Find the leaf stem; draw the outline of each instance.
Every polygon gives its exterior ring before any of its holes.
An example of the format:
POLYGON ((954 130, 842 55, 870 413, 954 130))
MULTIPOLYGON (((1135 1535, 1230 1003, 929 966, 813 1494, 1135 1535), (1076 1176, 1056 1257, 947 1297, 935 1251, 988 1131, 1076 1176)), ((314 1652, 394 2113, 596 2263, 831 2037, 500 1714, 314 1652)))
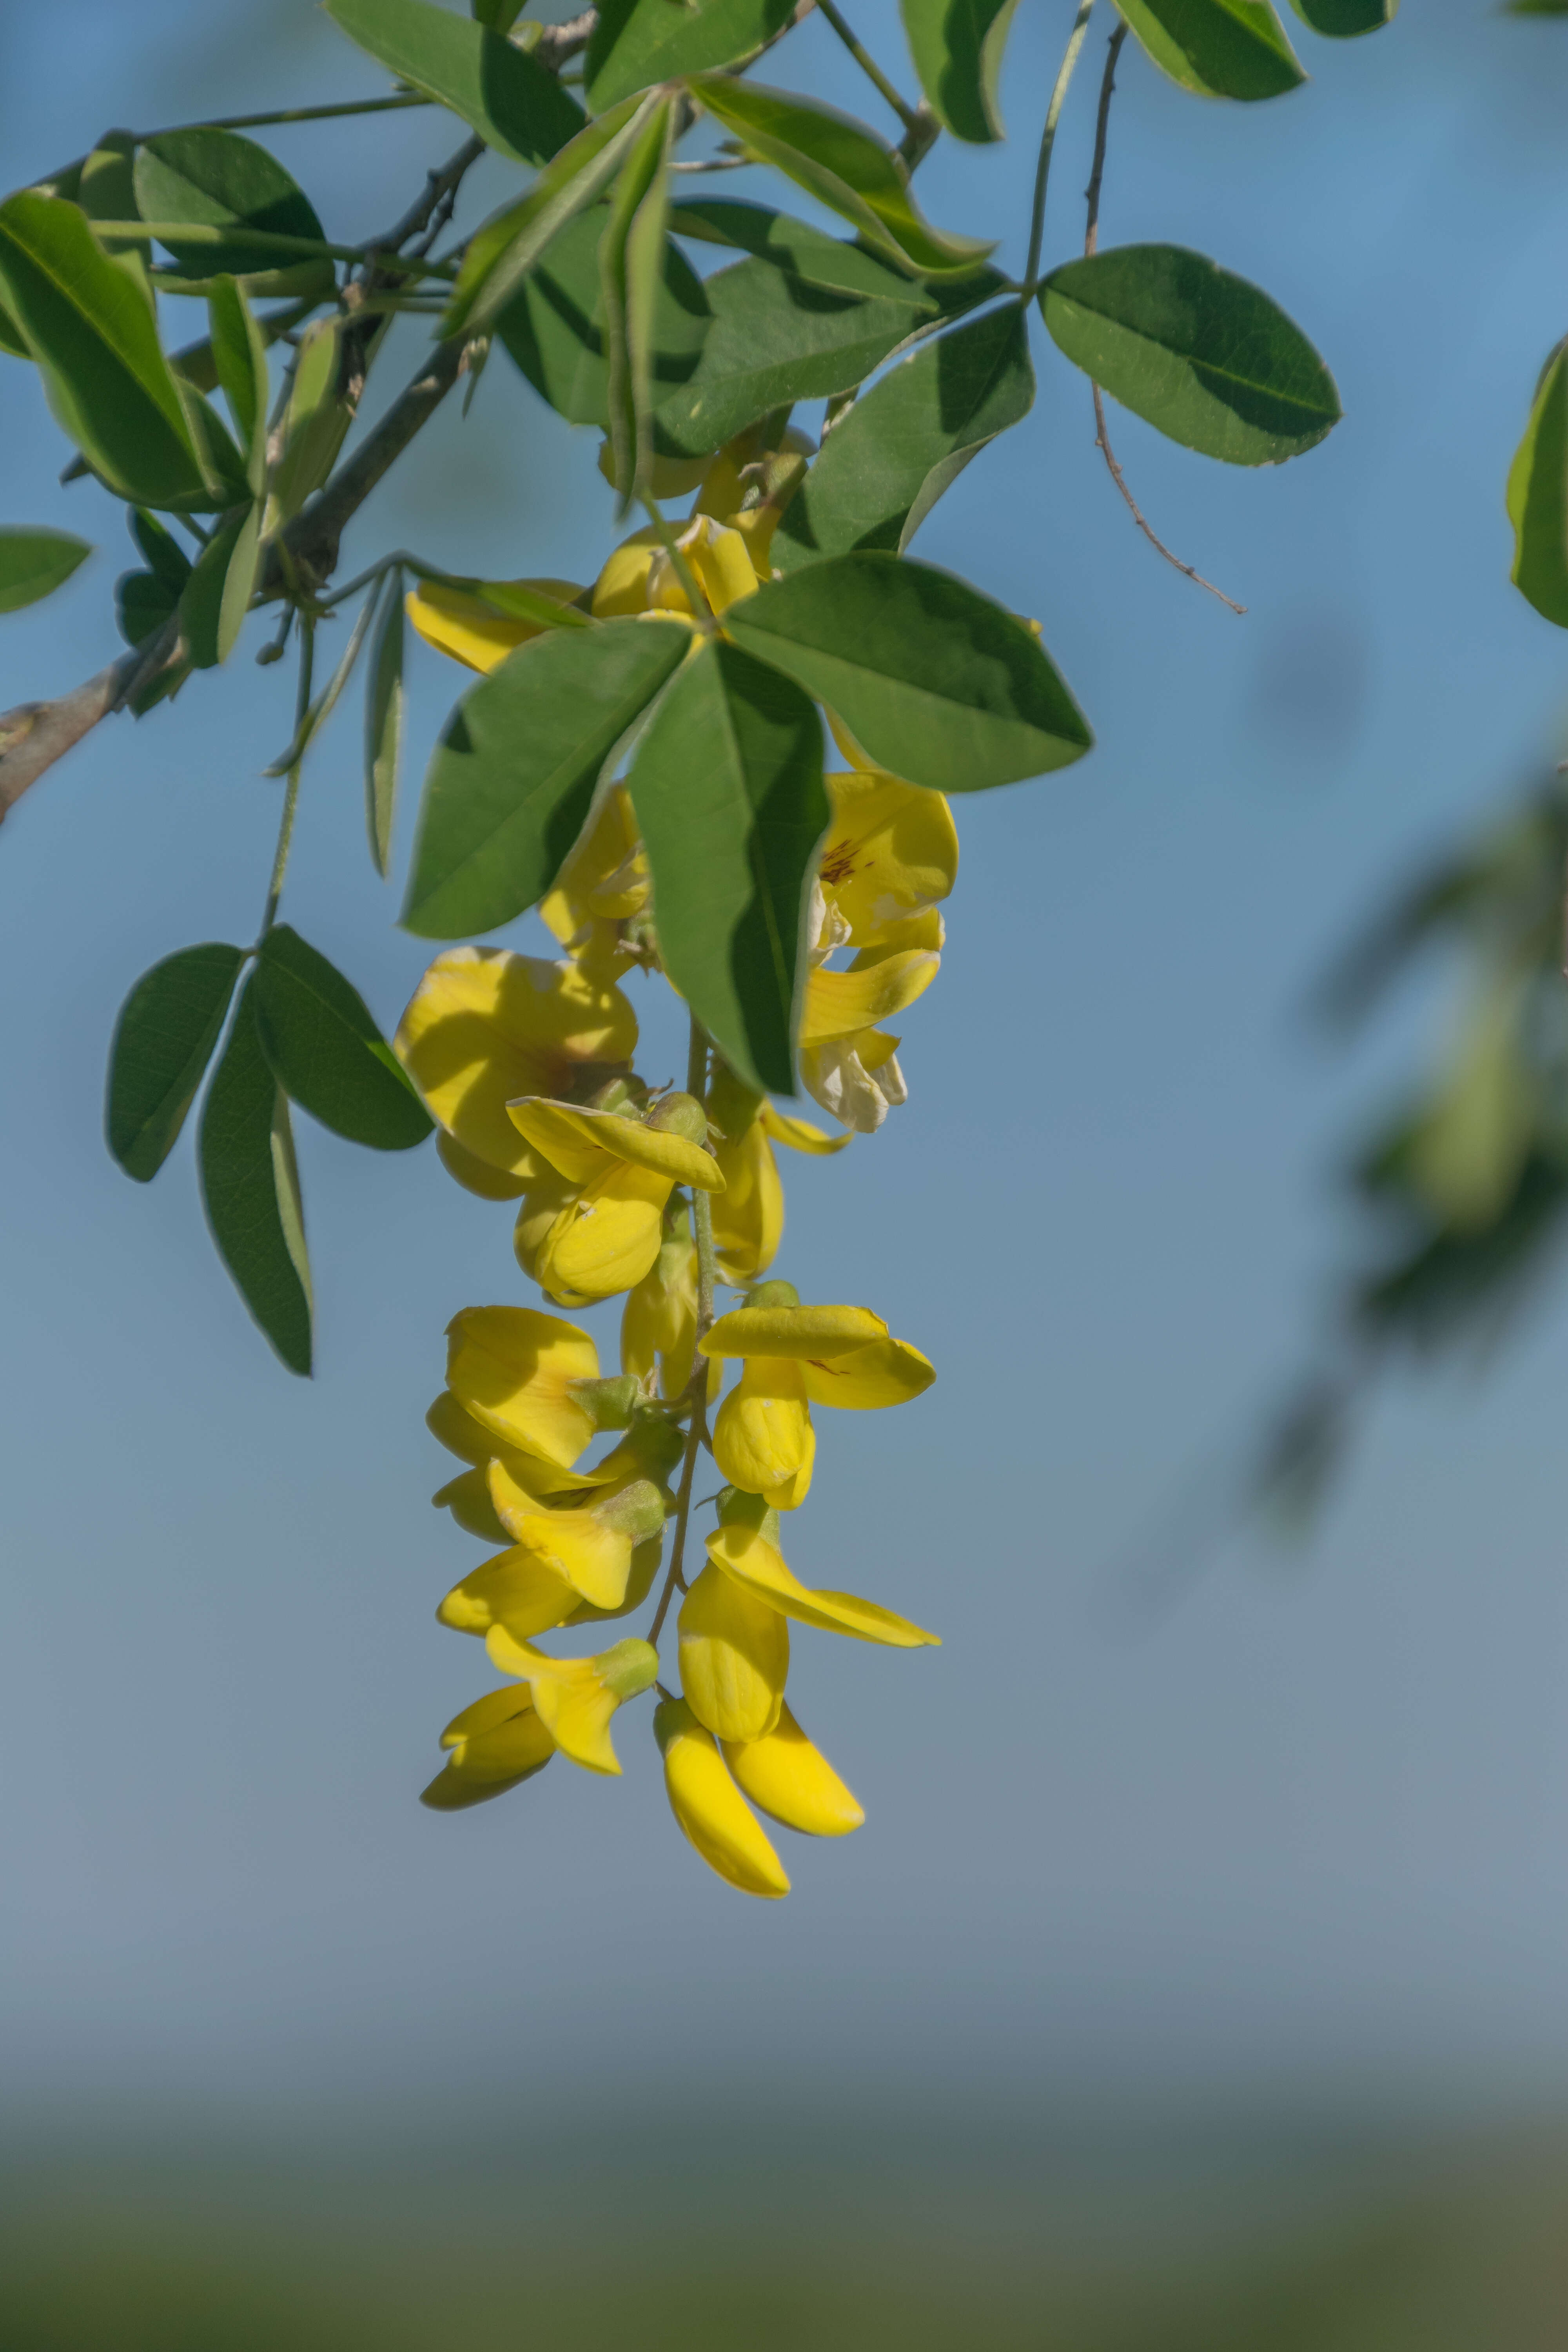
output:
MULTIPOLYGON (((279 836, 259 938, 264 940, 274 925, 282 891, 291 845, 303 760, 303 748, 289 771, 279 836)), ((310 709, 312 680, 315 623, 313 617, 301 610, 299 620, 300 657, 296 702, 296 736, 300 733, 310 709)))
POLYGON ((1042 131, 1036 172, 1028 254, 1026 267, 1024 301, 1031 299, 1037 288, 1048 177, 1058 123, 1086 35, 1094 0, 1081 0, 1049 100, 1042 131))
POLYGON ((816 0, 817 12, 826 19, 858 64, 899 118, 907 133, 915 130, 917 118, 915 110, 906 102, 858 38, 833 0, 816 0))
MULTIPOLYGON (((699 1351, 682 1403, 691 1412, 675 1515, 675 1535, 666 1580, 647 1638, 656 1646, 676 1588, 686 1589, 683 1568, 694 1478, 700 1447, 710 1442, 705 1412, 710 1365, 699 1351)), ((698 1255, 698 1286, 697 1338, 700 1341, 714 1320, 715 1253, 710 1195, 695 1185, 690 1190, 693 1233, 698 1255)), ((694 1016, 690 1020, 687 1088, 700 1102, 706 1099, 709 1051, 707 1036, 694 1016)))
POLYGON ((417 276, 448 276, 455 272, 456 263, 403 257, 371 246, 353 246, 252 228, 242 223, 224 224, 134 221, 94 221, 95 236, 121 242, 162 243, 171 247, 238 245, 261 256, 269 254, 290 259, 332 258, 357 265, 374 257, 377 268, 417 276))
POLYGON ((139 143, 165 135, 167 131, 206 129, 236 131, 257 127, 342 118, 384 111, 428 106, 437 102, 420 93, 402 93, 375 99, 250 113, 221 118, 206 118, 137 136, 139 143))

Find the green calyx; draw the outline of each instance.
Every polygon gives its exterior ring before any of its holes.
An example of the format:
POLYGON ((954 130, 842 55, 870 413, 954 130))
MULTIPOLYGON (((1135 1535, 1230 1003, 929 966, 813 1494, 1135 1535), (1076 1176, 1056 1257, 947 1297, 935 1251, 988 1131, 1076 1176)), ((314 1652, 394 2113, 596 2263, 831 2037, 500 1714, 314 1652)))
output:
POLYGON ((744 1296, 743 1304, 747 1308, 798 1307, 801 1302, 797 1289, 786 1280, 771 1279, 753 1286, 744 1296))
POLYGON ((780 1527, 778 1508, 767 1505, 763 1497, 729 1486, 722 1490, 718 1499, 718 1519, 721 1527, 736 1527, 757 1534, 776 1549, 780 1548, 780 1527))
POLYGON ((602 1654, 597 1661, 600 1681, 617 1699, 625 1701, 651 1687, 657 1679, 658 1665, 658 1654, 648 1643, 637 1638, 627 1638, 602 1654))
POLYGON ((628 1484, 594 1507, 595 1517, 629 1538, 635 1546, 649 1540, 662 1529, 666 1516, 666 1496, 658 1486, 644 1477, 628 1484))
POLYGON ((696 1144, 704 1144, 707 1139, 708 1120, 703 1106, 687 1092, 676 1092, 666 1096, 648 1112, 645 1123, 652 1130, 673 1134, 696 1144))
POLYGON ((629 1428, 642 1391, 634 1374, 575 1381, 569 1384, 574 1400, 592 1417, 596 1431, 624 1430, 629 1428))

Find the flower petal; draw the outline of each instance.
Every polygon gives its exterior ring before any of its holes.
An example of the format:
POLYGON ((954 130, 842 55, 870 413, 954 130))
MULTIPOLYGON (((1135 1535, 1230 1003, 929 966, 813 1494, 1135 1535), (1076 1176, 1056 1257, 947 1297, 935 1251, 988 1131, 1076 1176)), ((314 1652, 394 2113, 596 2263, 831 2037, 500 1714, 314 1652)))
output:
POLYGON ((763 1601, 802 1622, 824 1630, 886 1645, 907 1648, 940 1644, 940 1637, 922 1630, 897 1613, 852 1594, 805 1587, 797 1580, 775 1548, 758 1532, 732 1524, 717 1529, 706 1541, 710 1560, 763 1601))
POLYGON ((820 968, 810 972, 807 979, 799 1042, 804 1049, 856 1034, 900 1013, 914 1002, 935 979, 942 958, 932 950, 910 950, 891 954, 862 969, 838 971, 820 968))
POLYGON ((781 1612, 711 1565, 701 1571, 689 1590, 679 1616, 680 1676, 684 1694, 700 1721, 721 1740, 760 1740, 778 1721, 789 1662, 789 1627, 781 1612))
POLYGON ((576 1181, 586 1182, 602 1165, 605 1153, 668 1177, 671 1181, 715 1192, 724 1190, 724 1179, 711 1153, 679 1135, 610 1111, 584 1108, 562 1101, 524 1098, 507 1105, 514 1127, 555 1167, 576 1181))
POLYGON ((786 1360, 762 1357, 748 1360, 740 1384, 721 1402, 713 1427, 712 1448, 718 1466, 731 1484, 746 1493, 762 1496, 773 1508, 797 1508, 809 1490, 816 1444, 800 1366, 786 1360))
POLYGON ((667 1793, 678 1824, 709 1866, 738 1890, 773 1899, 787 1895, 791 1885, 771 1844, 730 1776, 712 1735, 700 1725, 685 1701, 667 1700, 656 1711, 653 1727, 663 1755, 667 1793))
POLYGON ((527 1308, 496 1306, 462 1310, 448 1327, 448 1384, 458 1402, 478 1423, 522 1453, 537 1454, 564 1469, 569 1469, 595 1432, 593 1417, 571 1393, 571 1381, 598 1377, 597 1352, 591 1337, 572 1323, 527 1308))
POLYGON ((887 1323, 865 1308, 846 1305, 804 1306, 737 1307, 718 1319, 700 1343, 703 1354, 726 1357, 826 1358, 888 1338, 887 1323))
POLYGON ((889 1337, 851 1351, 823 1360, 804 1361, 801 1368, 807 1396, 813 1403, 851 1410, 877 1410, 899 1404, 921 1394, 936 1379, 933 1366, 919 1350, 901 1341, 889 1337))
POLYGON ((763 1738, 747 1743, 721 1742, 724 1758, 741 1790, 759 1809, 788 1827, 810 1835, 837 1836, 848 1833, 864 1822, 864 1810, 826 1759, 805 1737, 786 1703, 782 1705, 777 1726, 763 1738))
MULTIPOLYGON (((418 635, 435 647, 482 673, 493 669, 518 646, 543 633, 543 625, 503 614, 479 595, 426 578, 405 597, 406 615, 418 635)), ((531 579, 500 584, 520 587, 548 597, 564 606, 572 604, 584 592, 575 583, 553 579, 531 579)))
POLYGON ((436 1611, 438 1622, 451 1629, 479 1635, 488 1634, 493 1627, 504 1626, 520 1640, 561 1625, 573 1613, 582 1596, 559 1564, 531 1548, 516 1544, 476 1568, 447 1593, 436 1611))
POLYGON ((764 1103, 759 1115, 760 1122, 773 1140, 796 1151, 815 1156, 828 1156, 842 1150, 852 1139, 849 1135, 831 1137, 811 1123, 779 1111, 772 1103, 764 1103))

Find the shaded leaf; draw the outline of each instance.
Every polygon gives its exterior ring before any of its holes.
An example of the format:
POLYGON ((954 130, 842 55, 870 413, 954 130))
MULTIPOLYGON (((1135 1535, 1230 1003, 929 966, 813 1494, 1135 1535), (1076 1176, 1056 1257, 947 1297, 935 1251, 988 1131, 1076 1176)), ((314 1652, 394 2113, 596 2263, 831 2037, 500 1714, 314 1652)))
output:
POLYGON ((686 5, 671 5, 669 0, 604 0, 586 53, 586 97, 596 111, 651 85, 721 67, 752 54, 789 22, 795 0, 687 0, 686 5))
POLYGON ((261 772, 269 778, 284 776, 303 759, 311 740, 331 713, 346 688, 362 652, 373 619, 377 599, 374 593, 365 596, 340 659, 321 693, 311 702, 299 724, 286 751, 261 772))
POLYGON ((133 509, 129 518, 131 530, 152 572, 177 597, 190 575, 192 564, 184 549, 165 524, 149 510, 133 509))
POLYGON ((311 1292, 298 1174, 288 1104, 263 1051, 255 1017, 255 980, 247 982, 226 1046, 206 1096, 200 1129, 199 1160, 205 1209, 215 1243, 250 1313, 289 1370, 308 1377, 312 1365, 311 1292))
POLYGON ((74 204, 26 192, 0 205, 0 293, 24 333, 58 421, 113 493, 140 504, 163 508, 203 503, 206 486, 179 391, 159 343, 156 323, 143 295, 97 244, 84 216, 74 204))
POLYGON ((367 683, 365 723, 365 793, 367 831, 373 861, 384 880, 388 875, 405 720, 404 677, 405 623, 401 571, 395 566, 383 583, 380 612, 373 638, 367 683))
POLYGON ((960 274, 978 268, 994 244, 934 230, 917 211, 891 152, 863 125, 834 109, 787 92, 725 77, 706 77, 691 84, 692 94, 712 116, 742 141, 747 150, 771 163, 833 211, 850 221, 871 246, 903 268, 933 276, 960 274))
POLYGON ((237 278, 221 275, 214 278, 207 299, 215 374, 223 390, 247 462, 247 478, 253 497, 259 498, 265 486, 268 377, 266 341, 237 278))
POLYGON ((115 593, 117 625, 129 646, 139 646, 167 622, 178 608, 180 597, 164 581, 150 571, 137 570, 121 574, 116 582, 115 593))
MULTIPOLYGON (((554 238, 547 253, 499 318, 496 330, 510 358, 550 405, 572 422, 609 427, 608 375, 605 327, 604 291, 597 257, 607 215, 596 205, 573 219, 554 238)), ((673 245, 666 245, 652 333, 651 373, 657 389, 665 394, 687 381, 697 365, 710 321, 702 282, 673 245)))
POLYGON ((89 543, 74 535, 48 529, 0 526, 0 613, 9 613, 40 601, 66 583, 92 551, 89 543))
POLYGON ((599 247, 599 266, 605 331, 609 433, 614 480, 623 518, 637 492, 650 482, 654 457, 652 434, 653 342, 668 199, 668 159, 672 111, 668 100, 655 107, 627 155, 615 186, 608 217, 599 247))
POLYGON ((585 631, 552 630, 522 646, 462 698, 448 720, 429 768, 404 925, 419 936, 447 939, 491 929, 535 904, 551 887, 582 829, 605 761, 691 648, 691 631, 680 623, 619 618, 585 631))
POLYGON ((785 574, 818 559, 860 547, 902 550, 939 497, 989 439, 1020 421, 1033 403, 1035 385, 1022 310, 1011 304, 955 330, 902 360, 834 426, 780 521, 772 542, 772 565, 785 574))
POLYGON ((938 317, 952 301, 978 299, 966 278, 961 289, 923 286, 861 247, 766 205, 735 199, 694 198, 671 205, 671 234, 747 252, 816 287, 855 296, 894 300, 921 308, 928 317, 938 317))
POLYGON ((106 1137, 110 1153, 129 1176, 145 1183, 156 1173, 177 1138, 220 1034, 246 953, 237 947, 210 943, 181 950, 151 969, 134 984, 121 1011, 110 1050, 106 1108, 106 1137))
POLYGON ((517 162, 538 165, 551 158, 584 127, 584 113, 553 73, 529 54, 486 26, 416 0, 326 0, 327 14, 359 45, 401 79, 450 109, 477 131, 489 147, 517 162))
POLYGON ((900 11, 912 58, 926 99, 944 126, 960 138, 978 144, 993 142, 1005 136, 997 95, 1002 58, 1017 0, 900 0, 900 11))
POLYGON ((795 1091, 793 1037, 803 967, 803 905, 814 858, 830 814, 823 781, 821 724, 809 695, 733 645, 711 639, 700 646, 658 706, 638 749, 628 783, 649 863, 661 957, 677 989, 721 1050, 726 1061, 750 1086, 788 1095, 795 1091))
POLYGON ((1542 374, 1523 437, 1511 463, 1507 484, 1507 511, 1516 537, 1511 577, 1516 587, 1544 618, 1568 628, 1568 343, 1556 350, 1542 374))
POLYGON ((1201 255, 1171 245, 1122 247, 1061 266, 1045 279, 1039 298, 1047 326, 1060 349, 1115 398, 1173 439, 1214 458, 1239 465, 1271 464, 1301 453, 1323 438, 1342 415, 1333 380, 1313 346, 1268 296, 1201 255))
POLYGON ((331 257, 308 258, 280 266, 244 237, 243 229, 324 241, 324 231, 312 205, 291 176, 264 147, 237 132, 201 127, 162 131, 140 144, 134 166, 138 215, 148 222, 236 228, 234 238, 215 244, 163 240, 178 268, 201 284, 220 274, 242 278, 249 290, 258 293, 330 296, 336 282, 331 257))
POLYGON ((1280 95, 1299 86, 1306 79, 1269 0, 1115 0, 1120 14, 1153 62, 1180 85, 1201 94, 1252 102, 1280 95))
POLYGON ((349 403, 340 395, 341 320, 329 317, 307 329, 296 354, 289 394, 281 426, 281 452, 269 478, 268 530, 291 518, 329 477, 353 419, 349 403))
POLYGON ((289 1097, 335 1133, 371 1149, 395 1150, 417 1146, 432 1130, 433 1123, 359 994, 333 965, 289 926, 279 924, 268 932, 259 950, 254 983, 255 1012, 261 1044, 279 1082, 289 1097))
POLYGON ((1358 37, 1392 22, 1398 11, 1399 0, 1290 0, 1296 15, 1319 35, 1335 38, 1358 37))
POLYGON ((1079 759, 1093 741, 1082 715, 1032 630, 959 579, 926 565, 880 553, 858 552, 827 559, 768 586, 726 611, 724 629, 741 646, 784 672, 834 711, 872 761, 910 782, 950 793, 981 790, 1041 774, 1079 759))
POLYGON ((254 504, 231 511, 200 553, 181 599, 183 626, 194 666, 201 669, 216 666, 226 659, 238 637, 255 586, 259 557, 259 514, 254 504))

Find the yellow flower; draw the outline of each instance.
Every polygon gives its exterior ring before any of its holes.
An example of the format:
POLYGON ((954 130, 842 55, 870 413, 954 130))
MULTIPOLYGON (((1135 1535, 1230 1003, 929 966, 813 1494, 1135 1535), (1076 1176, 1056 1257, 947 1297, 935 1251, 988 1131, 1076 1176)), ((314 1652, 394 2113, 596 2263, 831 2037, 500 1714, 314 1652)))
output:
POLYGON ((667 1793, 678 1824, 705 1862, 732 1886, 759 1896, 775 1898, 787 1895, 791 1885, 773 1848, 731 1777, 712 1735, 700 1723, 685 1700, 665 1700, 656 1710, 653 1726, 663 1757, 667 1793))
POLYGON ((437 1612, 438 1621, 455 1630, 481 1635, 500 1624, 520 1640, 578 1619, 585 1607, 596 1618, 620 1615, 641 1603, 657 1570, 666 1498, 650 1480, 637 1480, 585 1507, 545 1507, 493 1465, 489 1490, 511 1546, 474 1570, 449 1591, 437 1612))
POLYGON ((788 1622, 777 1608, 711 1565, 698 1576, 688 1592, 678 1619, 682 1690, 699 1720, 720 1739, 751 1741, 763 1738, 778 1723, 789 1662, 788 1622))
POLYGON ((713 459, 703 480, 695 509, 699 514, 710 516, 739 532, 745 539, 759 582, 771 578, 771 545, 777 521, 804 477, 814 446, 807 436, 792 427, 785 430, 779 446, 759 446, 760 436, 755 427, 735 438, 713 459))
MULTIPOLYGON (((632 534, 608 559, 593 590, 592 606, 596 618, 605 618, 658 612, 679 618, 694 619, 689 596, 658 530, 650 525, 632 534)), ((675 541, 713 613, 756 591, 758 580, 744 534, 700 514, 678 532, 675 541)))
POLYGON ((832 823, 822 850, 817 876, 824 894, 844 918, 848 942, 860 947, 879 940, 889 925, 928 909, 950 894, 956 877, 960 852, 956 829, 945 795, 907 784, 878 769, 858 769, 852 773, 831 773, 825 777, 833 808, 832 823))
POLYGON ((621 1475, 615 1454, 596 1470, 581 1474, 518 1451, 476 1422, 447 1389, 431 1404, 426 1422, 433 1436, 470 1466, 447 1483, 431 1497, 434 1507, 449 1508, 456 1522, 466 1531, 493 1545, 504 1546, 511 1540, 497 1512, 489 1484, 492 1466, 502 1468, 519 1486, 542 1497, 575 1491, 590 1491, 621 1475))
POLYGON ((493 1306, 463 1309, 448 1325, 448 1388, 468 1416, 500 1444, 491 1449, 498 1454, 508 1448, 568 1472, 602 1424, 597 1412, 599 1370, 596 1347, 589 1335, 563 1319, 522 1307, 493 1306))
MULTIPOLYGON (((810 1486, 816 1445, 803 1370, 797 1362, 757 1355, 745 1360, 739 1384, 723 1399, 713 1424, 712 1449, 719 1469, 731 1485, 762 1497, 777 1509, 794 1509, 805 1500, 810 1486)), ((699 1343, 704 1353, 712 1354, 706 1339, 699 1343)))
POLYGON ((764 1509, 754 1520, 746 1516, 746 1507, 761 1500, 755 1496, 734 1497, 725 1520, 707 1540, 709 1562, 759 1603, 813 1628, 900 1649, 940 1644, 940 1637, 918 1627, 900 1614, 854 1594, 805 1587, 790 1571, 775 1542, 776 1523, 764 1509))
POLYGON ((707 1131, 703 1108, 687 1095, 671 1095, 654 1107, 646 1118, 530 1097, 508 1105, 509 1113, 526 1143, 555 1171, 557 1185, 543 1182, 537 1197, 526 1195, 515 1238, 521 1263, 552 1297, 565 1305, 581 1306, 633 1287, 649 1272, 659 1254, 664 1210, 676 1182, 721 1192, 725 1178, 697 1136, 707 1131))
POLYGON ((805 1737, 786 1703, 782 1705, 776 1727, 762 1738, 746 1743, 721 1741, 724 1759, 741 1790, 759 1810, 797 1832, 820 1837, 848 1834, 865 1821, 864 1810, 826 1759, 805 1737))
POLYGON ((848 920, 817 884, 814 888, 808 920, 809 969, 800 1033, 800 1068, 803 1084, 821 1106, 856 1132, 875 1132, 889 1108, 908 1098, 895 1056, 898 1041, 876 1025, 909 1007, 934 980, 941 962, 942 919, 933 908, 885 925, 882 940, 864 948, 847 971, 826 970, 823 960, 850 939, 848 920))
POLYGON ((453 1718, 441 1737, 441 1746, 449 1751, 445 1768, 422 1792, 421 1802, 436 1810, 458 1810, 496 1797, 541 1770, 555 1751, 555 1742, 535 1710, 528 1689, 510 1686, 486 1695, 453 1718))
POLYGON ((803 1394, 813 1402, 853 1410, 879 1409, 913 1399, 932 1383, 935 1370, 921 1351, 889 1336, 885 1321, 864 1308, 847 1306, 801 1306, 792 1285, 770 1281, 754 1291, 746 1304, 719 1318, 699 1344, 704 1355, 791 1362, 799 1369, 803 1394))
POLYGON ((445 952, 431 963, 403 1017, 395 1040, 397 1052, 437 1122, 463 1150, 491 1168, 531 1179, 539 1167, 506 1112, 508 1100, 528 1094, 561 1097, 589 1094, 628 1069, 638 1034, 634 1010, 617 987, 571 961, 550 961, 492 948, 467 946, 445 952))
MULTIPOLYGON (((405 597, 406 615, 418 635, 434 647, 481 673, 494 669, 518 646, 545 633, 543 624, 507 614, 478 594, 426 580, 405 597)), ((576 583, 554 579, 529 579, 498 585, 518 587, 546 597, 563 605, 572 605, 584 593, 576 583)))
POLYGON ((698 1301, 698 1256, 685 1205, 665 1210, 663 1238, 655 1264, 629 1293, 623 1314, 620 1340, 621 1368, 645 1384, 650 1384, 657 1362, 662 1396, 672 1401, 682 1396, 690 1380, 696 1348, 698 1301))
POLYGON ((618 1706, 650 1687, 658 1676, 658 1654, 647 1643, 631 1637, 590 1658, 553 1658, 510 1636, 499 1625, 489 1633, 487 1645, 491 1661, 499 1670, 525 1678, 537 1713, 561 1752, 587 1769, 618 1777, 622 1770, 611 1742, 609 1726, 618 1706))
POLYGON ((563 948, 580 959, 602 963, 621 954, 621 924, 645 912, 650 891, 649 873, 628 793, 624 786, 615 786, 604 799, 540 907, 541 917, 563 948))

